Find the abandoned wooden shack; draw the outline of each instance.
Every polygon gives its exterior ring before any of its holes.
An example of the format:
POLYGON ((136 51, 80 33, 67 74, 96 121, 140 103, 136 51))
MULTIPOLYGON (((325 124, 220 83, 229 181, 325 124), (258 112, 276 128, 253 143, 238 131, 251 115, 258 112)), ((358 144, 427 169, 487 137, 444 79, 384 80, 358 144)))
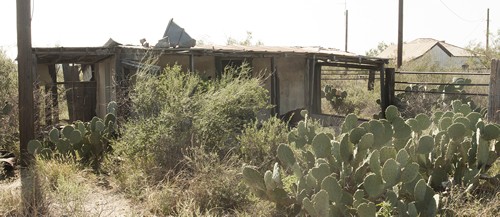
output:
MULTIPOLYGON (((121 45, 112 41, 101 47, 69 47, 33 48, 33 52, 36 58, 35 71, 38 77, 38 85, 43 88, 44 92, 52 97, 44 105, 46 124, 57 123, 60 117, 56 116, 58 96, 66 97, 68 103, 69 121, 80 120, 89 120, 95 115, 102 117, 106 114, 106 105, 111 101, 119 101, 125 98, 129 84, 129 77, 145 64, 141 62, 147 55, 153 55, 159 58, 154 68, 160 69, 168 65, 179 64, 186 71, 194 71, 205 77, 217 78, 228 65, 237 66, 246 61, 253 69, 254 74, 267 78, 264 85, 270 94, 270 102, 275 106, 269 114, 282 114, 288 111, 304 107, 313 113, 320 113, 321 103, 321 72, 324 67, 341 67, 370 70, 370 73, 383 72, 388 59, 362 56, 333 49, 328 49, 320 47, 292 47, 246 46, 235 45, 225 46, 196 46, 188 48, 162 48, 121 45), (56 75, 57 68, 63 68, 64 80, 59 82, 56 75), (65 86, 65 94, 58 92, 57 86, 65 86)), ((119 116, 127 113, 121 113, 119 108, 119 116)))

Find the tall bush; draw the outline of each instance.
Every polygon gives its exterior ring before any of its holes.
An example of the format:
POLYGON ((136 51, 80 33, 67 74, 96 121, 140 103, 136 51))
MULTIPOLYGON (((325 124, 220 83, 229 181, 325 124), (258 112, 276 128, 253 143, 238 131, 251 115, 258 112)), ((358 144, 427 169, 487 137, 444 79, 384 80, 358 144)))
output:
POLYGON ((16 148, 16 143, 18 140, 18 123, 17 118, 18 114, 17 107, 18 98, 17 81, 17 68, 15 64, 11 59, 7 57, 4 51, 0 50, 0 149, 4 149, 10 151, 14 151, 16 148))
POLYGON ((268 93, 261 85, 261 81, 257 78, 249 78, 249 68, 231 69, 216 80, 203 80, 198 74, 183 72, 179 66, 166 67, 161 73, 151 73, 145 70, 138 72, 135 85, 131 94, 132 107, 134 116, 124 125, 123 138, 118 142, 117 149, 123 153, 128 158, 133 159, 136 164, 152 172, 156 170, 163 174, 167 170, 174 168, 181 169, 179 163, 184 157, 184 151, 191 146, 200 146, 210 151, 217 151, 221 157, 237 145, 236 135, 241 132, 243 126, 256 118, 258 112, 267 108, 268 93))

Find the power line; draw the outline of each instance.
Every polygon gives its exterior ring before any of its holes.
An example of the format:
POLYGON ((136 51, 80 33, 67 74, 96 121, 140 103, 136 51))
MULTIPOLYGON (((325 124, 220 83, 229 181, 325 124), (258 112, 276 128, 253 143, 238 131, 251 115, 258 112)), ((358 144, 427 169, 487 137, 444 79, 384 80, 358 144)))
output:
POLYGON ((441 0, 439 1, 451 12, 460 19, 466 22, 481 22, 485 21, 484 19, 472 20, 466 19, 464 18, 454 11, 449 7, 441 0))

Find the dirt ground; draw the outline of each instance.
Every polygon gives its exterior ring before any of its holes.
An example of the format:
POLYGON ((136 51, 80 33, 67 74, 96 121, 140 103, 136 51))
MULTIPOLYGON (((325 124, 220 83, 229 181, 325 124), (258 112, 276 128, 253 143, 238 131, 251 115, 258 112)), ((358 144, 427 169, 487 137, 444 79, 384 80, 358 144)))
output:
MULTIPOLYGON (((78 182, 82 182, 86 189, 87 194, 81 197, 83 200, 78 202, 82 205, 77 208, 77 212, 72 213, 68 213, 68 206, 74 206, 74 204, 61 204, 46 196, 48 204, 49 216, 106 216, 115 217, 138 216, 147 216, 146 212, 135 205, 121 194, 113 184, 108 182, 105 178, 99 178, 96 180, 88 180, 83 178, 76 181, 78 182)), ((0 193, 4 194, 20 195, 21 187, 21 181, 19 177, 14 179, 1 181, 0 184, 0 193)))

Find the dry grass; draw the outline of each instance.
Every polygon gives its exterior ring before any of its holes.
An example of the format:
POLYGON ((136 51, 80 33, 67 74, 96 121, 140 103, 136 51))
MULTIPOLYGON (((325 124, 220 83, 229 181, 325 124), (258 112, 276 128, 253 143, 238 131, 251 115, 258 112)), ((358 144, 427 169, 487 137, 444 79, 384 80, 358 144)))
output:
POLYGON ((497 185, 496 189, 481 192, 477 191, 472 194, 467 194, 463 188, 455 188, 451 190, 449 195, 443 205, 444 209, 449 210, 442 215, 445 216, 482 216, 486 217, 493 216, 500 216, 500 187, 497 185))
POLYGON ((0 216, 17 216, 21 214, 20 209, 22 201, 20 187, 21 189, 21 184, 19 179, 11 179, 7 180, 3 180, 0 184, 0 216))

